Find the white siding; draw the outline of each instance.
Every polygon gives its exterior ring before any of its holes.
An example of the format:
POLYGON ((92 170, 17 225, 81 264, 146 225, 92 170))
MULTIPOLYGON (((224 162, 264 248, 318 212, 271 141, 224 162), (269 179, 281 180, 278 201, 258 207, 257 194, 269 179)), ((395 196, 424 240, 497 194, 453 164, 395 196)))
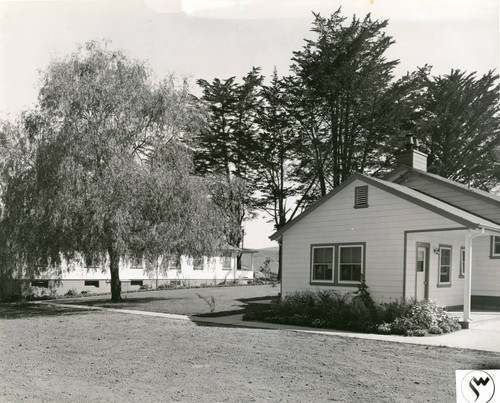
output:
POLYGON ((417 242, 429 243, 429 299, 433 300, 444 306, 450 306, 463 305, 464 279, 459 277, 460 263, 460 250, 465 244, 465 231, 446 231, 440 232, 412 233, 408 234, 407 253, 407 263, 406 261, 407 272, 406 295, 409 297, 415 297, 416 255, 417 242), (451 271, 450 281, 451 287, 438 287, 439 259, 439 255, 433 251, 441 245, 452 246, 451 271))
MULTIPOLYGON (((369 208, 354 209, 354 190, 356 186, 367 185, 362 180, 356 180, 340 192, 306 216, 283 234, 283 268, 282 291, 284 295, 294 291, 322 288, 343 291, 355 291, 356 287, 313 286, 309 284, 310 274, 310 249, 313 244, 357 242, 366 242, 366 280, 372 297, 379 302, 385 302, 402 297, 403 293, 404 243, 404 232, 408 230, 417 230, 460 227, 456 223, 369 184, 368 199, 369 208)), ((456 291, 449 288, 440 290, 441 295, 456 291)))
MULTIPOLYGON (((225 281, 242 280, 251 280, 254 276, 253 270, 236 270, 236 254, 232 253, 230 270, 223 269, 223 260, 222 256, 204 257, 203 270, 194 270, 192 257, 181 256, 181 270, 158 270, 158 274, 155 268, 148 270, 144 267, 132 267, 129 261, 125 259, 120 261, 120 277, 123 291, 140 289, 140 285, 131 285, 130 282, 136 280, 143 280, 144 284, 155 286, 158 277, 158 284, 173 281, 181 285, 214 285, 225 281)), ((110 279, 109 262, 102 262, 101 267, 86 268, 83 259, 76 259, 70 263, 63 260, 60 268, 43 273, 38 279, 50 279, 60 281, 57 283, 51 282, 51 288, 54 284, 57 294, 63 294, 71 289, 75 289, 79 292, 84 291, 101 293, 110 291, 110 279), (99 281, 99 287, 84 285, 85 280, 99 281)), ((44 290, 40 287, 36 288, 40 288, 39 292, 44 290)))
POLYGON ((490 236, 482 236, 473 240, 472 267, 472 295, 485 296, 493 296, 500 297, 500 259, 490 259, 490 236))

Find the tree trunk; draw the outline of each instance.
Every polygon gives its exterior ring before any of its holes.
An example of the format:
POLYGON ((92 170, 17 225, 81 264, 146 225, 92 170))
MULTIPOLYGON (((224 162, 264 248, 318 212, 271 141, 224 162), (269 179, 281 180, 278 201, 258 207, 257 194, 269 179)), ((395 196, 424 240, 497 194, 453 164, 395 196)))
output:
POLYGON ((118 251, 116 247, 113 245, 108 248, 108 252, 110 260, 111 285, 111 299, 113 302, 117 302, 121 301, 121 283, 119 275, 119 267, 120 259, 118 251))
MULTIPOLYGON (((236 265, 236 270, 241 270, 242 268, 242 254, 240 253, 237 254, 236 265)), ((236 281, 236 278, 235 279, 236 281)))

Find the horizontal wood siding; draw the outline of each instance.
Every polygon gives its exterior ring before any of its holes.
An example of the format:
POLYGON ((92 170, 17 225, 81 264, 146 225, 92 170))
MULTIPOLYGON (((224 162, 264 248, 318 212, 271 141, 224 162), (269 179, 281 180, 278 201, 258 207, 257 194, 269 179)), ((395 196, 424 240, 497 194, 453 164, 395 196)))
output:
POLYGON ((472 294, 480 296, 493 296, 500 297, 500 259, 490 259, 490 236, 481 236, 473 240, 472 267, 472 294))
POLYGON ((444 231, 442 232, 412 233, 408 234, 407 270, 407 282, 406 295, 411 298, 415 297, 416 261, 416 246, 417 242, 429 243, 429 298, 440 305, 446 306, 463 305, 464 279, 459 277, 460 263, 460 248, 464 246, 465 242, 465 231, 444 231), (434 253, 434 249, 439 248, 440 245, 448 245, 452 247, 451 270, 451 287, 438 287, 439 254, 434 253))
POLYGON ((416 174, 412 174, 408 179, 400 184, 422 192, 442 200, 463 209, 497 223, 500 223, 500 206, 481 198, 478 198, 466 192, 436 182, 426 177, 416 174))
MULTIPOLYGON (((181 270, 159 270, 158 274, 159 284, 172 281, 187 285, 216 284, 226 281, 241 280, 250 280, 254 278, 254 272, 250 270, 236 270, 236 254, 233 252, 231 260, 231 270, 223 269, 223 260, 221 256, 205 257, 203 270, 194 270, 192 257, 181 256, 181 270)), ((90 292, 105 292, 109 291, 110 274, 108 261, 104 261, 97 267, 86 267, 83 258, 68 262, 63 259, 60 268, 48 270, 36 279, 48 279, 55 280, 54 284, 55 290, 58 294, 63 294, 71 289, 75 289, 79 292, 83 290, 90 292), (85 280, 99 281, 99 288, 92 285, 84 286, 85 280)), ((155 267, 147 271, 145 266, 131 266, 131 262, 123 258, 120 263, 120 279, 122 283, 122 291, 139 289, 140 285, 131 285, 130 282, 136 280, 143 280, 143 284, 156 285, 157 273, 155 267)), ((29 282, 28 278, 20 277, 29 282)))
POLYGON ((310 247, 314 244, 366 242, 366 278, 370 293, 379 303, 403 297, 404 231, 409 230, 431 229, 457 227, 456 223, 373 186, 369 185, 369 208, 354 209, 354 188, 366 184, 362 181, 356 180, 339 193, 298 222, 283 234, 283 278, 282 289, 283 295, 300 290, 330 289, 342 291, 355 291, 357 287, 310 286, 310 247))

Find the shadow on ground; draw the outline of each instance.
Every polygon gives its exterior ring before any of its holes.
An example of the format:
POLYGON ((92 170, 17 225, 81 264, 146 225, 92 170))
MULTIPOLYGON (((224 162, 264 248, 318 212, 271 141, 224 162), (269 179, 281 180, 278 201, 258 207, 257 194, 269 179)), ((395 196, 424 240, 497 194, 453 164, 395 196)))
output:
POLYGON ((159 297, 154 297, 132 298, 127 299, 126 297, 119 302, 114 302, 107 298, 106 300, 102 299, 84 300, 86 299, 72 300, 57 300, 53 302, 70 305, 79 305, 94 306, 116 308, 118 309, 128 307, 132 305, 138 305, 153 302, 159 301, 166 302, 170 301, 181 300, 185 298, 159 297))
POLYGON ((80 315, 89 313, 90 311, 74 308, 61 307, 54 305, 37 304, 27 303, 9 303, 7 304, 0 304, 0 319, 19 319, 37 317, 51 317, 55 316, 80 315))
POLYGON ((256 298, 240 299, 235 300, 244 304, 240 309, 208 313, 191 315, 194 317, 221 317, 234 315, 241 314, 245 314, 251 312, 255 312, 264 310, 268 308, 270 304, 277 297, 254 297, 256 298))

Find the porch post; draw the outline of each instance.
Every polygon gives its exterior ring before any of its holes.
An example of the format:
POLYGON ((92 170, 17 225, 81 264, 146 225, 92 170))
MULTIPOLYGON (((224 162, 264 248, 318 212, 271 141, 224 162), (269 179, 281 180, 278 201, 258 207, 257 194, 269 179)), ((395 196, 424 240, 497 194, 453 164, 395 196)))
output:
POLYGON ((470 229, 466 234, 465 241, 465 262, 464 285, 464 299, 463 318, 463 322, 466 323, 470 322, 471 304, 471 279, 472 257, 472 233, 470 229))

